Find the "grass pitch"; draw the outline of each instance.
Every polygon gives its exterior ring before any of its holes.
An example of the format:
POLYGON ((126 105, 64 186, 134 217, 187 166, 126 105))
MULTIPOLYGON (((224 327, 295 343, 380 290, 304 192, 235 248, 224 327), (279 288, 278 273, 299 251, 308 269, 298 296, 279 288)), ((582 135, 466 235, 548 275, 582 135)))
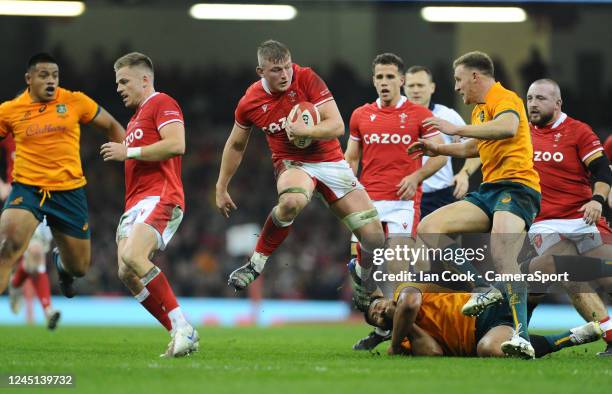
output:
POLYGON ((200 352, 183 359, 161 359, 157 356, 164 351, 168 341, 168 335, 161 329, 137 327, 61 327, 55 332, 47 332, 43 327, 1 326, 0 373, 41 373, 48 374, 69 373, 75 376, 75 388, 0 388, 0 393, 147 393, 180 394, 187 393, 306 393, 310 394, 382 392, 453 393, 587 393, 605 391, 612 381, 612 357, 600 358, 594 354, 604 348, 603 342, 567 349, 539 360, 388 357, 385 343, 373 353, 352 351, 350 346, 369 331, 367 327, 356 325, 305 325, 264 328, 199 328, 201 339, 200 352))

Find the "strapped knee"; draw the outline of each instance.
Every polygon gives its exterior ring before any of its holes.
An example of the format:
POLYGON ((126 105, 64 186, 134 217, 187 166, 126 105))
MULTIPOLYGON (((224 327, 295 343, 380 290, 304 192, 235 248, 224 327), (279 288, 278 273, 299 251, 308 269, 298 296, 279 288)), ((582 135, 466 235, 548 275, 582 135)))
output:
POLYGON ((306 197, 307 201, 310 201, 311 197, 311 196, 308 191, 304 188, 300 187, 290 187, 283 190, 279 193, 279 199, 283 194, 290 193, 298 193, 303 195, 306 197))
POLYGON ((370 209, 370 210, 352 213, 344 217, 342 221, 349 229, 352 232, 364 226, 365 225, 378 220, 378 215, 376 209, 370 209))

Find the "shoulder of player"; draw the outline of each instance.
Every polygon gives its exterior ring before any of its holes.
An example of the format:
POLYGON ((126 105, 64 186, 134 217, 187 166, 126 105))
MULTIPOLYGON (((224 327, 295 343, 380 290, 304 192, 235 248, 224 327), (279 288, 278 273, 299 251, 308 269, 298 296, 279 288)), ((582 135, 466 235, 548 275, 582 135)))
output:
POLYGON ((353 110, 352 115, 353 116, 359 116, 364 115, 365 112, 372 112, 376 110, 377 109, 375 101, 374 103, 366 103, 360 106, 353 110))
POLYGON ((267 95, 262 85, 262 79, 254 82, 245 90, 245 92, 238 102, 237 106, 242 107, 248 107, 254 105, 256 106, 258 101, 264 96, 267 95))
POLYGON ((150 102, 151 100, 151 104, 158 105, 166 103, 170 103, 175 104, 178 106, 178 102, 171 96, 165 93, 161 92, 157 92, 157 94, 153 97, 151 97, 150 102))

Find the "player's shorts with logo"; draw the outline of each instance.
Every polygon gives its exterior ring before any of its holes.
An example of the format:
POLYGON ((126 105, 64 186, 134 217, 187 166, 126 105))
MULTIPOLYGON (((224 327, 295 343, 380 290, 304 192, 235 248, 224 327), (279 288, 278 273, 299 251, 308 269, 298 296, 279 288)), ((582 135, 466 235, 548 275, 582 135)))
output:
POLYGON ((327 204, 331 204, 343 197, 350 192, 358 189, 363 190, 364 188, 354 174, 348 163, 344 160, 333 162, 313 162, 313 163, 279 159, 274 161, 275 174, 278 178, 285 170, 294 168, 299 169, 307 173, 312 179, 315 184, 315 191, 327 204))
POLYGON ((577 251, 581 254, 593 249, 603 244, 602 238, 598 227, 594 224, 590 225, 586 224, 582 218, 574 219, 551 219, 539 221, 533 224, 528 233, 530 241, 533 246, 539 255, 543 254, 551 247, 563 240, 568 240, 575 244, 577 251))
POLYGON ((63 191, 50 191, 34 186, 13 182, 11 192, 4 205, 4 209, 10 208, 23 209, 30 211, 41 223, 46 216, 47 223, 51 228, 67 235, 82 239, 89 239, 90 235, 87 200, 84 187, 63 191))
POLYGON ((508 211, 522 218, 525 222, 527 230, 529 229, 540 210, 541 198, 541 194, 533 189, 520 183, 509 181, 501 181, 497 182, 492 182, 482 183, 477 192, 472 192, 465 196, 464 199, 482 209, 492 221, 493 216, 496 211, 508 211))
MULTIPOLYGON (((418 218, 414 208, 414 201, 399 200, 395 201, 374 201, 372 202, 378 213, 379 218, 383 225, 386 234, 393 236, 404 236, 408 237, 416 235, 416 228, 418 224, 418 218)), ((351 242, 359 242, 353 233, 351 242)))
POLYGON ((140 223, 147 224, 155 230, 157 239, 158 249, 164 250, 176 232, 183 218, 183 212, 179 206, 174 203, 160 201, 160 196, 151 196, 141 200, 121 216, 117 229, 116 236, 116 241, 129 237, 132 229, 135 224, 140 223))

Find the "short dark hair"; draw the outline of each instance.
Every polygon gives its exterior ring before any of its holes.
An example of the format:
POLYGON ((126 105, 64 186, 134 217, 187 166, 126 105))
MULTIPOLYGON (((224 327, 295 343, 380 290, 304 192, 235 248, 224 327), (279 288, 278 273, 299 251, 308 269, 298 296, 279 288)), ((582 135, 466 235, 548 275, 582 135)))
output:
POLYGON ((37 65, 37 64, 42 63, 49 63, 58 64, 54 57, 47 53, 41 52, 42 53, 37 53, 30 57, 27 63, 27 68, 25 69, 29 71, 29 70, 37 65))
POLYGON ((492 60, 489 55, 483 52, 478 51, 474 51, 465 54, 456 59, 453 63, 453 68, 457 68, 460 64, 467 68, 475 69, 479 71, 483 74, 494 78, 494 65, 492 60))
POLYGON ((406 74, 415 74, 419 72, 424 72, 429 76, 430 82, 433 82, 433 77, 432 73, 430 69, 424 66, 418 65, 413 65, 406 70, 406 74))
POLYGON ((281 62, 286 59, 290 55, 290 51, 284 44, 278 41, 269 39, 263 42, 258 46, 257 50, 257 54, 259 66, 261 66, 264 61, 269 61, 273 63, 277 63, 281 62))
POLYGON ((373 73, 375 68, 377 64, 385 65, 395 65, 398 69, 399 73, 404 74, 405 66, 402 58, 395 54, 391 53, 383 53, 376 56, 373 61, 372 66, 373 73))
MULTIPOLYGON (((370 302, 367 308, 364 312, 364 318, 367 324, 374 327, 378 327, 376 323, 372 320, 371 320, 369 311, 374 302, 379 299, 384 299, 384 297, 382 296, 374 296, 370 298, 370 302)), ((387 319, 385 319, 386 327, 379 327, 380 328, 388 330, 392 329, 392 322, 387 319)))
POLYGON ((115 61, 114 66, 114 70, 116 71, 124 67, 144 67, 151 71, 151 73, 154 73, 154 69, 152 60, 147 56, 141 53, 137 52, 131 52, 121 57, 115 61))

